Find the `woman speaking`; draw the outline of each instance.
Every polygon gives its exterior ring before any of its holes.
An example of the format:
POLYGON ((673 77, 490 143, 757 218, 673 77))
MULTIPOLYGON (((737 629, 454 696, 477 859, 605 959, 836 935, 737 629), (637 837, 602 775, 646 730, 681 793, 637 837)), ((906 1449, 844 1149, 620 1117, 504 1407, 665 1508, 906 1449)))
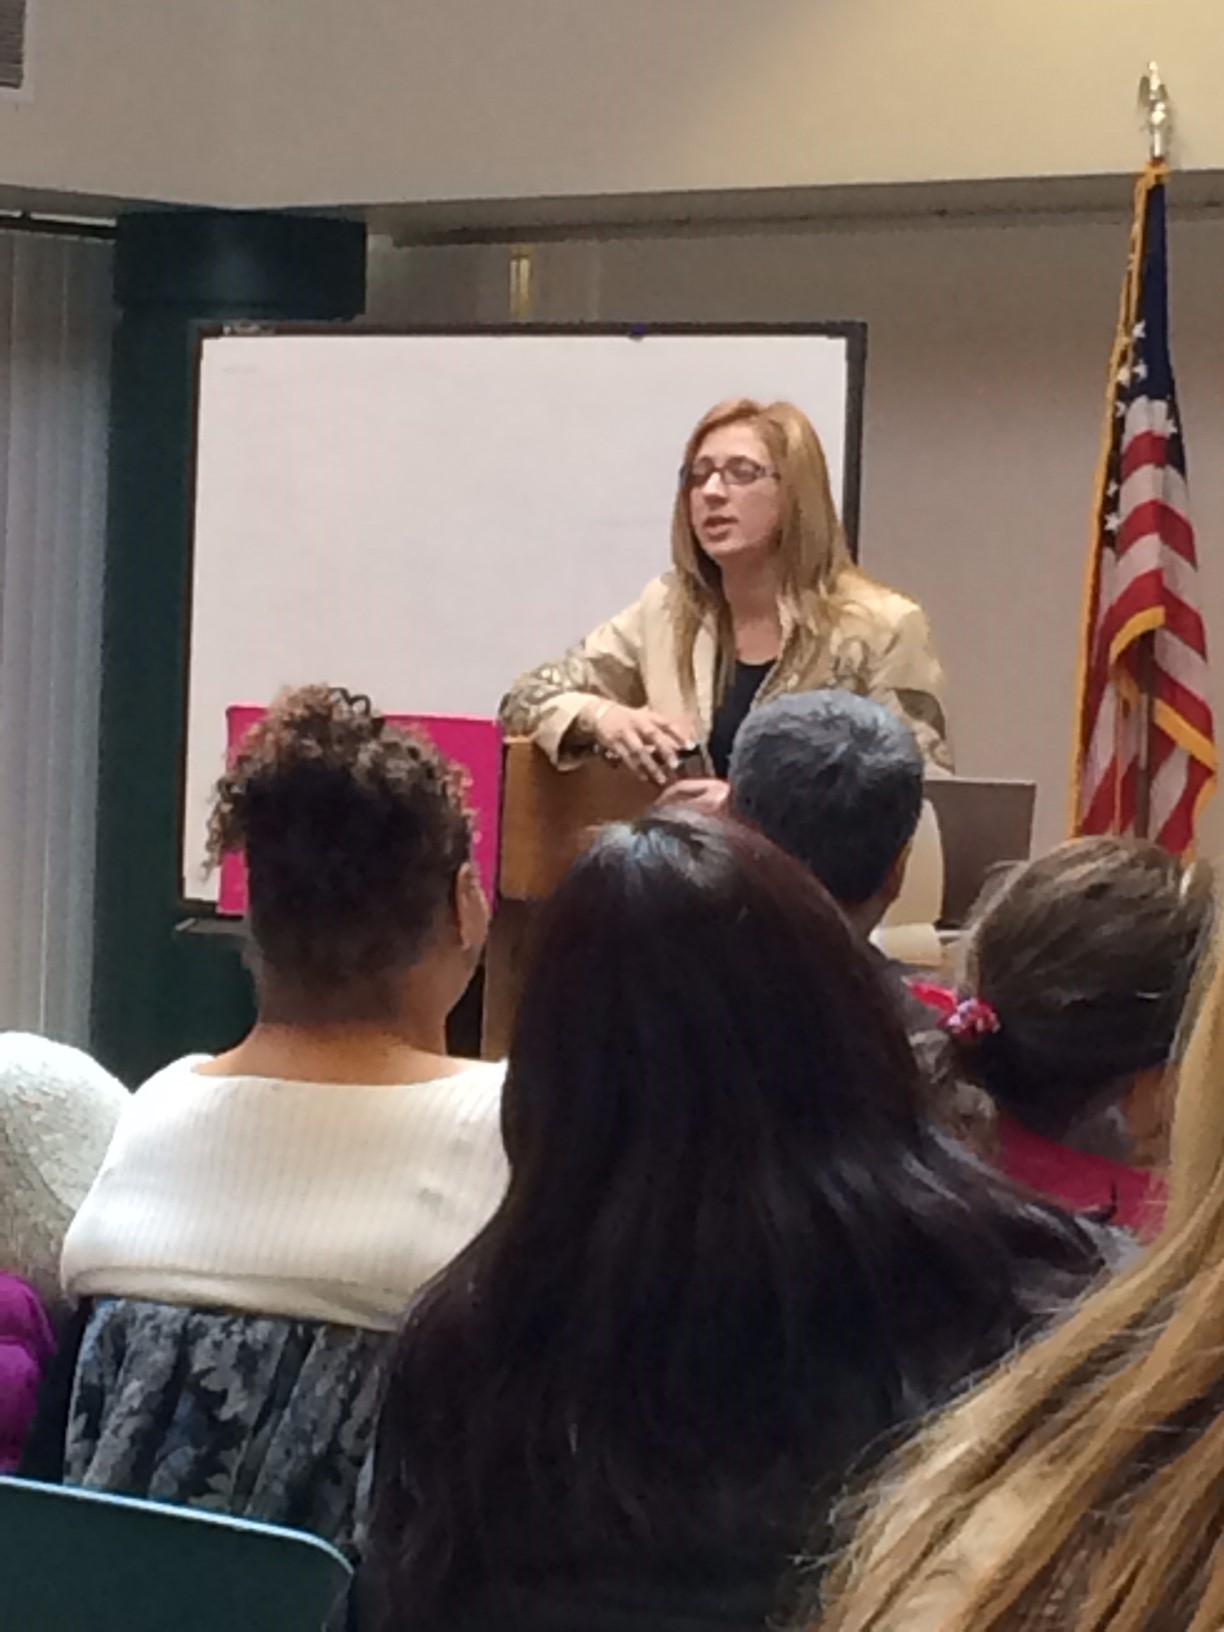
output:
POLYGON ((807 417, 792 405, 739 399, 712 408, 694 429, 685 451, 672 520, 672 571, 649 585, 636 603, 607 622, 559 659, 519 677, 502 703, 501 722, 510 735, 531 736, 558 765, 593 747, 661 784, 674 774, 686 749, 701 744, 715 773, 723 776, 736 730, 752 706, 786 691, 836 687, 876 697, 910 722, 927 761, 950 769, 943 705, 943 676, 925 615, 913 601, 865 576, 851 562, 832 496, 824 451, 807 417))

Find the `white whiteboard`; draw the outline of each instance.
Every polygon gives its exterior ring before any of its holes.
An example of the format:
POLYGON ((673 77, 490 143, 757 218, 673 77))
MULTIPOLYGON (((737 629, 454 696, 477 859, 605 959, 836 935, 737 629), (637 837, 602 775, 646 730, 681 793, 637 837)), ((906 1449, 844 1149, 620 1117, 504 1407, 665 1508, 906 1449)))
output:
POLYGON ((209 792, 224 764, 226 707, 268 701, 284 685, 320 681, 367 693, 387 711, 492 715, 514 675, 560 652, 635 597, 668 564, 670 514, 683 444, 694 423, 713 404, 732 395, 794 401, 808 413, 827 450, 835 493, 856 504, 863 330, 851 324, 832 331, 543 332, 388 334, 344 330, 206 335, 200 344, 182 843, 182 893, 188 901, 216 899, 202 871, 209 792))

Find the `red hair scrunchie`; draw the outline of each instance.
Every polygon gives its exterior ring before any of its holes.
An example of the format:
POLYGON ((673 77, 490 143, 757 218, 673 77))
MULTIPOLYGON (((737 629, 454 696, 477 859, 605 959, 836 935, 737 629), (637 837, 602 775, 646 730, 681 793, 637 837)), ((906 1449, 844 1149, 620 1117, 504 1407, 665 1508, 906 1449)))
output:
POLYGON ((975 1040, 997 1033, 1000 1029, 999 1016, 993 1005, 987 1000, 979 997, 972 997, 960 1001, 955 1008, 941 1023, 943 1031, 958 1041, 975 1040))

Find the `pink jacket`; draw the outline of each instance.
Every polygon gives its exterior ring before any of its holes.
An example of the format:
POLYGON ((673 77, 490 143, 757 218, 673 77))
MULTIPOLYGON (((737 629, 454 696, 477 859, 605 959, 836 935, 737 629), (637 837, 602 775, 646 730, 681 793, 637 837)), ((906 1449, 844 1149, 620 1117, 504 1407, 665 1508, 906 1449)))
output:
POLYGON ((1000 1116, 998 1164, 1012 1179, 1076 1212, 1099 1212, 1107 1221, 1132 1231, 1143 1241, 1150 1241, 1161 1228, 1166 1201, 1165 1183, 1161 1175, 1097 1155, 1077 1151, 1038 1135, 1007 1115, 1000 1116))
POLYGON ((0 1474, 15 1471, 32 1421, 39 1385, 56 1346, 47 1313, 38 1295, 24 1280, 12 1275, 0 1274, 0 1474))

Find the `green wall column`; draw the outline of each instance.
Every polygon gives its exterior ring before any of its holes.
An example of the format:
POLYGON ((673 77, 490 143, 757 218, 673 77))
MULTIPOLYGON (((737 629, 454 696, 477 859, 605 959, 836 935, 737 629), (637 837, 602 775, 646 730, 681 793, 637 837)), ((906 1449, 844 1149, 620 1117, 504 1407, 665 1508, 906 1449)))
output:
POLYGON ((179 814, 186 665, 195 323, 245 320, 271 322, 352 319, 365 309, 365 224, 345 219, 263 213, 166 210, 132 213, 119 220, 116 243, 115 290, 118 318, 113 355, 108 525, 103 640, 92 1035, 94 1052, 132 1086, 179 1054, 224 1047, 236 1040, 252 1015, 249 983, 235 947, 217 938, 179 934, 179 814))

